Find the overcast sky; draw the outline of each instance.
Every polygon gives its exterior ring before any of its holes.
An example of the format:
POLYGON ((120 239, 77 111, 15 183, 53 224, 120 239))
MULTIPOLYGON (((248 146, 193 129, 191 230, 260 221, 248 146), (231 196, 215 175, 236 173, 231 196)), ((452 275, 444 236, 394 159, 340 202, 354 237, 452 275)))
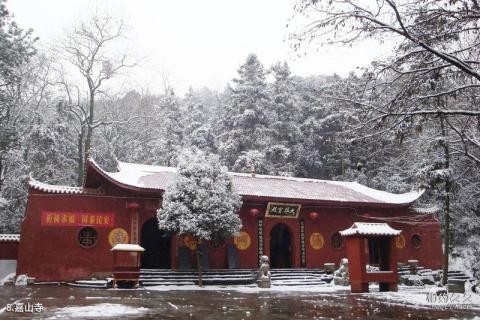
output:
POLYGON ((291 50, 286 39, 288 35, 286 23, 293 13, 294 0, 181 0, 137 0, 133 1, 121 0, 8 0, 7 6, 21 27, 35 29, 35 35, 41 38, 40 46, 45 46, 93 9, 104 11, 123 18, 129 26, 127 37, 129 50, 137 57, 142 57, 141 66, 129 74, 128 81, 123 85, 139 90, 148 90, 152 92, 162 92, 164 76, 168 78, 176 93, 182 94, 191 86, 195 88, 206 86, 219 91, 236 76, 238 67, 243 63, 249 53, 256 53, 266 68, 277 61, 288 61, 293 73, 298 75, 329 74, 335 73, 345 75, 356 67, 366 65, 381 50, 372 43, 350 48, 321 48, 317 51, 309 52, 305 57, 297 58, 297 54, 291 50))

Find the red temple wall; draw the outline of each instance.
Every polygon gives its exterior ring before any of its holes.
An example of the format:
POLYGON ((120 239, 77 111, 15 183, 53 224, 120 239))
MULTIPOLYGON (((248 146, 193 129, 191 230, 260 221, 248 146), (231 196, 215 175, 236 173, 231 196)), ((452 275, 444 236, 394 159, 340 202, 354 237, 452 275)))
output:
POLYGON ((0 241, 0 260, 16 260, 18 255, 18 253, 19 243, 15 241, 0 241))
MULTIPOLYGON (((112 257, 108 240, 109 232, 114 228, 121 227, 127 231, 131 241, 132 210, 138 210, 138 243, 140 243, 142 224, 155 216, 159 200, 147 200, 130 196, 102 196, 80 195, 48 194, 31 190, 28 202, 26 217, 22 225, 21 238, 18 259, 17 274, 25 273, 42 281, 67 280, 88 278, 96 273, 109 274, 112 269, 112 257), (41 226, 41 211, 115 213, 114 227, 95 227, 99 237, 96 244, 93 248, 83 248, 78 244, 77 237, 81 226, 41 226), (138 202, 138 209, 127 208, 130 202, 138 202)), ((263 216, 266 209, 267 202, 256 204, 245 202, 240 212, 243 225, 242 230, 248 233, 250 240, 250 246, 244 250, 237 250, 240 268, 258 268, 259 249, 258 244, 258 220, 263 219, 263 254, 270 257, 270 232, 277 223, 285 223, 292 236, 292 267, 322 268, 324 263, 333 262, 338 266, 340 259, 346 257, 345 243, 338 249, 333 248, 331 240, 333 234, 349 227, 356 221, 382 222, 370 217, 387 217, 409 214, 399 209, 395 210, 379 208, 375 209, 310 206, 305 205, 301 210, 298 218, 271 218, 263 216), (305 232, 305 265, 302 264, 300 238, 300 220, 304 220, 305 232), (320 248, 314 249, 310 243, 310 238, 313 233, 321 234, 323 241, 320 248), (313 218, 310 214, 313 210, 319 215, 313 218), (256 214, 252 216, 251 209, 257 209, 256 214)), ((440 229, 438 222, 431 220, 429 225, 412 225, 392 223, 392 227, 402 230, 405 240, 405 246, 397 251, 399 263, 414 259, 419 260, 420 265, 432 268, 441 268, 442 256, 440 229), (411 244, 411 237, 415 233, 423 239, 420 248, 414 248, 411 244)), ((232 239, 228 239, 225 244, 216 249, 209 245, 209 258, 210 268, 228 268, 226 245, 234 243, 232 239)), ((178 247, 184 246, 182 237, 173 236, 171 248, 172 268, 178 268, 178 247)), ((191 250, 191 264, 196 267, 195 252, 191 250)))
POLYGON ((27 274, 42 281, 67 280, 91 277, 95 273, 110 273, 112 269, 112 260, 111 247, 108 240, 108 236, 111 230, 118 227, 125 229, 131 238, 130 226, 131 220, 127 207, 127 202, 133 199, 102 196, 71 195, 43 194, 39 192, 31 192, 27 205, 26 216, 22 224, 21 236, 17 269, 17 274, 27 274), (84 248, 77 242, 78 233, 84 226, 41 226, 41 215, 41 211, 60 212, 115 213, 114 225, 110 227, 94 227, 98 234, 98 239, 94 247, 84 248))

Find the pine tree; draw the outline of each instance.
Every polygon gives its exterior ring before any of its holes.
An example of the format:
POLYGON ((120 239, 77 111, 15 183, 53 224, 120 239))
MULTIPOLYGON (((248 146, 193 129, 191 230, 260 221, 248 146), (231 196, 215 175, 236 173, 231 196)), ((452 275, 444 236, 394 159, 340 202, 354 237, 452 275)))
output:
POLYGON ((269 90, 271 98, 269 109, 269 116, 272 120, 270 124, 272 139, 272 143, 265 149, 265 158, 268 165, 268 170, 270 174, 279 175, 293 175, 294 168, 293 164, 297 155, 297 145, 299 142, 301 134, 299 126, 300 118, 300 103, 296 90, 297 83, 293 79, 288 63, 278 63, 271 67, 270 70, 275 79, 269 90))
POLYGON ((225 109, 222 116, 218 127, 220 152, 223 159, 231 166, 233 165, 241 153, 251 150, 261 150, 270 143, 270 136, 268 128, 269 122, 265 112, 268 102, 267 85, 265 81, 266 73, 263 66, 255 54, 250 54, 245 62, 238 70, 239 77, 233 80, 235 87, 230 90, 225 109))

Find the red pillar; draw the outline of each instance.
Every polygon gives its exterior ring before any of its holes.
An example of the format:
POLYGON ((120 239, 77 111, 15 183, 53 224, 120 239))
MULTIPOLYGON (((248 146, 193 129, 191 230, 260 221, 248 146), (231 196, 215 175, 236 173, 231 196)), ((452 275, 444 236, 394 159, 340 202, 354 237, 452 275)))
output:
POLYGON ((388 285, 388 291, 396 291, 399 289, 397 288, 398 278, 397 261, 398 261, 397 257, 397 253, 396 242, 394 237, 390 237, 389 240, 389 269, 393 271, 393 278, 395 279, 395 283, 391 282, 388 285))
POLYGON ((348 259, 350 283, 351 283, 351 292, 353 293, 368 292, 368 282, 364 282, 366 260, 364 238, 360 236, 351 236, 346 238, 347 255, 348 259))

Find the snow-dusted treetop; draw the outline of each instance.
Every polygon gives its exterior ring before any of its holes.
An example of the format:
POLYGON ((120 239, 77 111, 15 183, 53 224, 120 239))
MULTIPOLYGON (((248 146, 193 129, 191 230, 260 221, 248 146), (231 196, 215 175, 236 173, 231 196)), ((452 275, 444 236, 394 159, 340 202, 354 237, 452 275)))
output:
POLYGON ((194 152, 184 152, 181 156, 176 177, 171 182, 164 195, 163 207, 158 210, 157 215, 160 229, 169 231, 180 235, 189 234, 200 239, 209 240, 217 236, 227 238, 238 233, 243 225, 237 213, 242 203, 239 196, 233 189, 231 178, 225 169, 221 167, 218 157, 196 151, 194 152))

